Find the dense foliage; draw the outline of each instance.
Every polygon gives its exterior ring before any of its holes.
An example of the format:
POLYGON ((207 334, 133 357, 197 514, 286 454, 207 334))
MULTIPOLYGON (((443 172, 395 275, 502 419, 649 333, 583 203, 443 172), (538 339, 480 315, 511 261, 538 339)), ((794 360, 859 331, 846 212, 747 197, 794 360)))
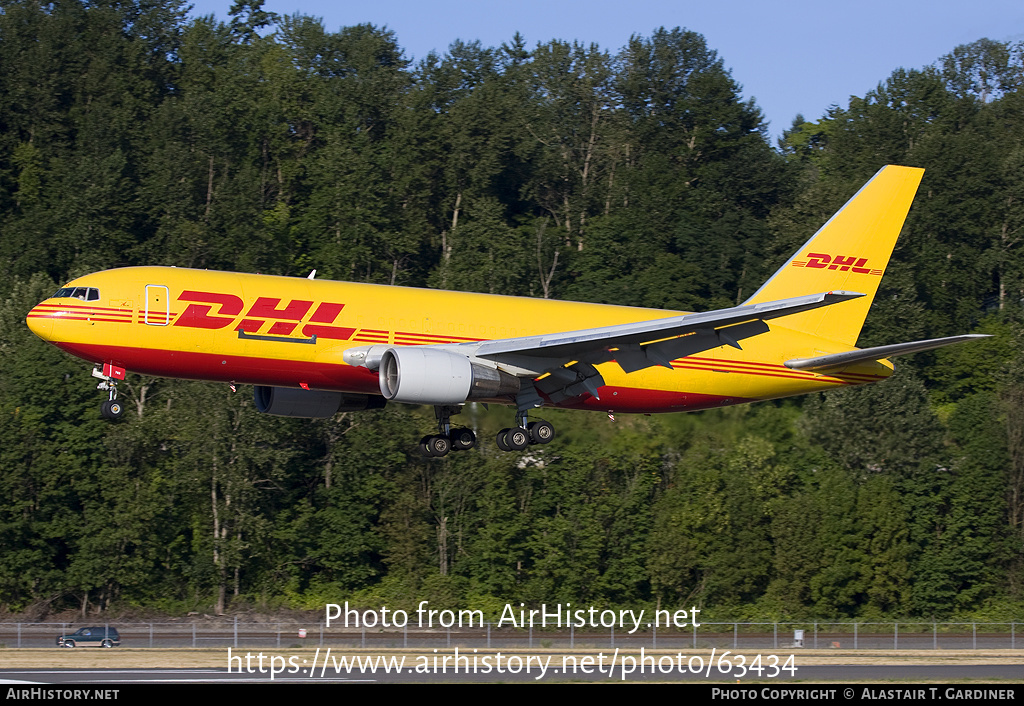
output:
MULTIPOLYGON (((799 117, 774 150, 760 114, 700 35, 677 28, 634 38, 618 52, 555 40, 530 46, 518 35, 496 49, 462 41, 412 66, 392 33, 365 24, 330 33, 313 17, 271 17, 256 0, 237 1, 228 22, 186 18, 181 0, 2 0, 0 9, 0 331, 0 609, 44 611, 57 606, 224 610, 243 603, 314 606, 346 600, 397 607, 420 599, 464 608, 504 602, 704 606, 704 615, 825 617, 1019 615, 1024 584, 1024 359, 1020 352, 1024 290, 1024 66, 1019 48, 982 39, 920 70, 897 70, 875 90, 811 122, 799 117), (429 462, 415 453, 415 440, 433 426, 432 410, 400 406, 317 422, 260 416, 247 393, 216 385, 128 377, 125 420, 103 423, 88 367, 31 336, 24 313, 71 276, 124 264, 160 264, 303 275, 312 267, 328 278, 698 310, 740 302, 867 179, 886 162, 922 166, 928 170, 861 342, 869 345, 974 331, 995 334, 991 341, 904 360, 896 377, 881 385, 799 400, 692 415, 634 418, 554 413, 558 442, 517 456, 483 447, 429 462)), ((465 415, 488 441, 511 413, 471 405, 465 415)))

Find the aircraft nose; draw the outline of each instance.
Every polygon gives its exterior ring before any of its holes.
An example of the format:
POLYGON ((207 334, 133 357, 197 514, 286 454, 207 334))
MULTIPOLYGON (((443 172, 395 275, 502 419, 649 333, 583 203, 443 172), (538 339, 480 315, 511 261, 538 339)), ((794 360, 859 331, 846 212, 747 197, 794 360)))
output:
POLYGON ((25 321, 32 332, 43 340, 50 341, 52 332, 53 324, 52 314, 43 310, 41 306, 35 306, 28 314, 25 321))

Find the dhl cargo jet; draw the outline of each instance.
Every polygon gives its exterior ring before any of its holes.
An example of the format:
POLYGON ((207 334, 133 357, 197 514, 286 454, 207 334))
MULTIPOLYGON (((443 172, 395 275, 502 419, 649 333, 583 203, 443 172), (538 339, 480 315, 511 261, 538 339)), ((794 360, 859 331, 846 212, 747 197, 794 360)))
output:
POLYGON ((551 441, 555 431, 548 421, 528 421, 528 412, 542 406, 640 413, 691 411, 881 381, 894 372, 888 358, 981 337, 969 335, 858 349, 855 343, 921 179, 922 169, 885 166, 744 304, 704 314, 320 280, 271 276, 160 267, 133 267, 104 271, 75 279, 29 312, 26 322, 34 333, 69 353, 102 367, 92 373, 108 393, 102 415, 115 419, 123 413, 115 388, 127 371, 148 375, 254 385, 257 409, 270 414, 311 418, 382 406, 388 401, 434 405, 439 432, 422 438, 424 455, 439 456, 477 444, 472 430, 452 426, 450 419, 467 400, 500 403, 516 407, 515 425, 498 433, 497 445, 507 451, 551 441))

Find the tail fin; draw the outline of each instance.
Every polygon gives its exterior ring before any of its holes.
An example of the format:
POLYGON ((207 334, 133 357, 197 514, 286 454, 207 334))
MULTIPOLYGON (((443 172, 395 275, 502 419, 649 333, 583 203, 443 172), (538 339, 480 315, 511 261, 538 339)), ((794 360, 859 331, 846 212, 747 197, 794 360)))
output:
POLYGON ((852 346, 856 342, 923 174, 923 169, 890 165, 884 167, 868 182, 771 277, 745 304, 753 304, 807 294, 841 290, 860 292, 866 296, 832 307, 826 307, 778 319, 778 325, 852 346))

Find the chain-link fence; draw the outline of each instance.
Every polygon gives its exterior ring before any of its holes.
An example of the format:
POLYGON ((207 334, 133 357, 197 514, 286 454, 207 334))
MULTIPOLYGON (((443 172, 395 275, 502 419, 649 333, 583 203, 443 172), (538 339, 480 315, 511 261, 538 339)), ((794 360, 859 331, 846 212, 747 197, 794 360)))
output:
POLYGON ((350 628, 293 622, 259 623, 233 618, 185 622, 154 622, 0 623, 0 646, 10 648, 56 647, 57 638, 85 627, 118 630, 122 647, 143 648, 268 648, 337 647, 382 648, 599 648, 708 649, 754 650, 775 649, 926 650, 1016 649, 1023 646, 1016 623, 947 622, 832 622, 782 623, 707 622, 681 629, 643 626, 632 630, 620 626, 601 628, 552 627, 512 628, 491 623, 423 629, 409 625, 402 626, 350 628))

